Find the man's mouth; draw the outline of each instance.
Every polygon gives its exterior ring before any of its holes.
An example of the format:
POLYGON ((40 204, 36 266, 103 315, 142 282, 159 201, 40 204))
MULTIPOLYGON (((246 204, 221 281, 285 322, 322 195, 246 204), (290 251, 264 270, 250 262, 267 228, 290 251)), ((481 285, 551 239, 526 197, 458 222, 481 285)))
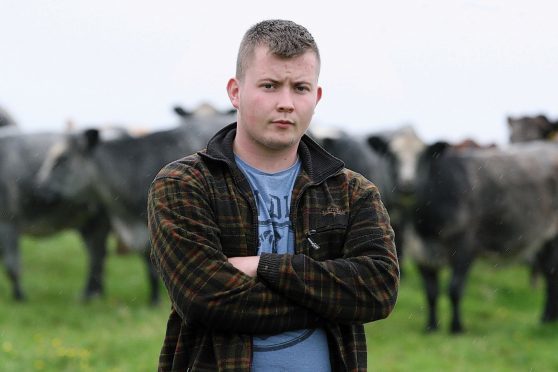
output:
POLYGON ((272 122, 272 123, 282 125, 294 125, 294 122, 289 120, 275 120, 273 121, 272 122))

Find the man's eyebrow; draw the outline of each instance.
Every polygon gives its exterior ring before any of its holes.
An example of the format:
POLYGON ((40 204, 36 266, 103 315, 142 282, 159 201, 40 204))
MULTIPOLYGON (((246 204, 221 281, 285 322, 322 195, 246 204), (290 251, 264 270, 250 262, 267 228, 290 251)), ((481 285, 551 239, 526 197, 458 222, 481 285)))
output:
POLYGON ((266 77, 264 77, 257 80, 258 83, 268 82, 275 83, 280 83, 280 81, 272 78, 266 77))
MULTIPOLYGON (((257 83, 262 83, 267 82, 275 84, 283 84, 283 81, 268 77, 264 77, 257 80, 257 83)), ((300 79, 302 80, 295 80, 291 83, 294 85, 307 85, 312 86, 316 85, 311 81, 309 80, 300 79)))

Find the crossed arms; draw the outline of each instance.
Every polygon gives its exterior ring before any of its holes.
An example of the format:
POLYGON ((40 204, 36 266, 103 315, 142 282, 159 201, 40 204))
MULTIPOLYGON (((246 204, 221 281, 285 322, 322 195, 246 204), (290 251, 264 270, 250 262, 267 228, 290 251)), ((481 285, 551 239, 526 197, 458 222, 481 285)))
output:
POLYGON ((184 321, 227 332, 266 334, 323 326, 326 322, 343 323, 363 323, 384 318, 391 312, 395 304, 399 280, 398 265, 389 220, 375 188, 364 187, 355 194, 342 258, 320 261, 303 254, 264 254, 260 257, 227 257, 223 254, 220 239, 220 227, 216 224, 210 198, 209 185, 199 171, 184 167, 180 177, 158 176, 149 191, 148 212, 152 246, 152 259, 158 268, 176 310, 184 321))

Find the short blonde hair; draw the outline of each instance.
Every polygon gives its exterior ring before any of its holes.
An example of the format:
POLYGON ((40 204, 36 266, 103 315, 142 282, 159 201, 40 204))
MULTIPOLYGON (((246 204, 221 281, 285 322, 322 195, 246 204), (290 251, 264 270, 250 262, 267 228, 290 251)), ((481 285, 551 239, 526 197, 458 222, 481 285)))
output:
POLYGON ((320 54, 316 43, 313 37, 306 28, 291 21, 285 20, 265 20, 251 27, 245 34, 241 42, 237 58, 236 75, 237 79, 242 79, 246 69, 247 62, 253 55, 256 47, 263 46, 268 47, 271 53, 281 58, 292 58, 303 54, 308 51, 314 52, 317 58, 318 64, 318 74, 320 63, 320 54))

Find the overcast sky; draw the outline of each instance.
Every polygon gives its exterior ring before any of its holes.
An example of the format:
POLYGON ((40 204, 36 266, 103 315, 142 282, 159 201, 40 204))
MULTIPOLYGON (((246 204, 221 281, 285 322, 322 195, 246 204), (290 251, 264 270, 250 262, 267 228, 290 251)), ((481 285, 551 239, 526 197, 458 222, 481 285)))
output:
POLYGON ((455 141, 470 137, 482 142, 507 143, 508 131, 505 117, 542 114, 558 120, 558 2, 535 0, 526 1, 512 0, 315 1, 287 0, 276 2, 259 1, 111 0, 82 1, 68 0, 0 0, 0 105, 10 112, 24 130, 62 130, 66 121, 71 118, 80 127, 113 123, 153 130, 174 125, 178 122, 171 109, 176 104, 192 109, 204 101, 222 109, 231 108, 225 89, 228 78, 233 76, 238 45, 245 30, 262 19, 277 18, 290 19, 307 27, 316 39, 322 55, 321 85, 324 93, 313 122, 331 126, 341 126, 356 133, 394 128, 410 123, 427 142, 442 139, 455 141))

